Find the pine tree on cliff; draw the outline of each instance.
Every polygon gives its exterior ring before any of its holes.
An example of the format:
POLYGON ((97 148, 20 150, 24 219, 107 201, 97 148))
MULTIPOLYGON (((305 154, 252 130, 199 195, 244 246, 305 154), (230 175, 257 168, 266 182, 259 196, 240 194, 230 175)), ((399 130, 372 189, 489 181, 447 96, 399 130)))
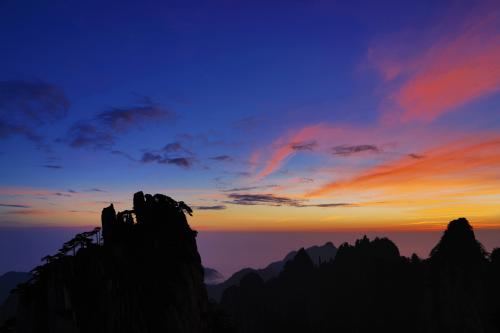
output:
POLYGON ((170 197, 158 194, 151 196, 139 192, 134 195, 134 210, 128 210, 117 213, 112 205, 103 209, 101 219, 105 246, 91 246, 91 236, 99 232, 99 228, 78 235, 65 244, 56 257, 43 257, 51 263, 33 271, 37 278, 17 289, 18 307, 7 329, 12 329, 17 333, 112 333, 166 332, 197 333, 210 332, 208 299, 203 282, 203 270, 197 249, 194 231, 189 227, 184 212, 191 209, 186 205, 181 205, 170 197), (72 249, 74 255, 61 259, 72 249), (132 214, 136 214, 137 223, 134 222, 132 214))

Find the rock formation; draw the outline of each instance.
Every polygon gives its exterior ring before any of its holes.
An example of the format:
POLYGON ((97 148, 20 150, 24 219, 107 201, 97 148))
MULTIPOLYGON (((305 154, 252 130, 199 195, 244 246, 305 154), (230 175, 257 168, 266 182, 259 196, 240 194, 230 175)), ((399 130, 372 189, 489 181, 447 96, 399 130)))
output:
POLYGON ((47 256, 48 263, 36 269, 36 279, 17 289, 18 304, 16 313, 5 329, 21 333, 124 332, 206 332, 210 330, 210 322, 207 296, 203 283, 203 270, 195 239, 196 233, 188 225, 185 213, 191 214, 191 209, 182 202, 178 202, 167 196, 159 194, 153 196, 139 192, 134 195, 134 209, 116 213, 113 204, 102 210, 102 226, 103 246, 83 236, 68 243, 61 250, 69 255, 47 256))

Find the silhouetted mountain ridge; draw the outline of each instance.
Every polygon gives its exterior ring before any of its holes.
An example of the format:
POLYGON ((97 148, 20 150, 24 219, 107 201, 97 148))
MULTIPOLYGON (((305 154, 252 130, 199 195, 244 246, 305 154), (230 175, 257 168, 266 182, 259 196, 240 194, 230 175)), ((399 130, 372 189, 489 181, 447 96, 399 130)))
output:
POLYGON ((344 243, 337 249, 331 244, 291 252, 280 262, 273 263, 262 270, 244 269, 230 277, 237 282, 224 290, 219 304, 209 303, 203 280, 204 272, 196 245, 196 232, 189 227, 185 215, 191 213, 189 206, 162 195, 149 196, 139 192, 134 195, 134 209, 116 213, 112 205, 102 210, 103 244, 99 228, 77 235, 65 244, 57 254, 43 257, 45 264, 35 268, 31 280, 18 286, 10 295, 0 315, 0 320, 8 318, 0 332, 32 333, 145 332, 240 332, 244 333, 291 332, 471 332, 492 333, 500 331, 500 249, 495 249, 489 255, 476 239, 471 225, 464 217, 450 222, 428 259, 401 256, 397 246, 387 238, 370 239, 365 236, 352 244, 344 243), (334 250, 335 259, 326 259, 334 250))
MULTIPOLYGON (((257 274, 265 281, 277 276, 283 269, 286 263, 292 260, 297 254, 299 252, 294 250, 288 253, 282 260, 271 263, 264 268, 260 269, 244 268, 231 275, 228 279, 221 283, 212 285, 206 285, 209 298, 219 301, 222 294, 228 287, 238 285, 244 276, 252 272, 257 274)), ((327 242, 321 246, 314 246, 306 248, 305 250, 317 266, 322 262, 334 259, 337 252, 337 249, 332 242, 327 242)))
POLYGON ((206 292, 203 282, 203 270, 195 239, 197 233, 189 227, 184 213, 191 214, 191 210, 187 205, 160 194, 150 195, 139 192, 134 195, 134 209, 116 213, 112 204, 102 210, 102 243, 99 227, 88 233, 79 234, 66 243, 57 254, 44 257, 46 263, 34 269, 34 280, 18 287, 12 295, 18 302, 15 312, 4 329, 20 333, 123 332, 212 332, 212 321, 206 292))
POLYGON ((220 283, 224 281, 224 277, 220 272, 215 269, 207 267, 204 267, 204 283, 207 284, 215 284, 220 283))
POLYGON ((414 255, 409 258, 401 256, 397 247, 391 240, 384 238, 369 239, 365 236, 352 245, 345 243, 340 246, 334 260, 315 266, 305 250, 301 249, 293 259, 287 262, 283 270, 278 276, 265 281, 255 271, 241 278, 241 282, 226 289, 220 301, 221 308, 230 315, 240 332, 426 332, 500 332, 500 287, 500 249, 495 249, 489 257, 476 239, 472 228, 465 218, 450 222, 440 241, 432 251, 429 259, 423 260, 414 255))

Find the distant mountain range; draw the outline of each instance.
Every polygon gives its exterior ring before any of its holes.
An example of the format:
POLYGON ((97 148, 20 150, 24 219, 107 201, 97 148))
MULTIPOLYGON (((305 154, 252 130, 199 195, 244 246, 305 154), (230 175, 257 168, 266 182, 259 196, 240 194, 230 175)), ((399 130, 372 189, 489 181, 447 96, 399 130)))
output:
POLYGON ((215 269, 206 267, 204 267, 204 282, 207 286, 208 285, 218 284, 224 281, 224 277, 220 272, 215 269))
MULTIPOLYGON (((315 332, 400 332, 413 333, 455 332, 500 333, 500 247, 488 253, 476 238, 472 226, 464 217, 449 223, 440 240, 426 259, 402 256, 394 243, 388 238, 369 239, 366 235, 352 244, 344 243, 338 249, 331 243, 291 252, 282 259, 261 269, 244 268, 220 284, 205 284, 209 281, 220 281, 223 277, 216 270, 202 267, 196 244, 196 232, 188 226, 184 213, 191 209, 183 203, 162 195, 149 196, 139 192, 134 195, 134 209, 116 213, 112 205, 102 210, 104 245, 98 236, 96 243, 81 233, 66 243, 57 255, 45 257, 46 263, 33 269, 33 278, 17 287, 0 309, 0 332, 33 333, 64 333, 69 332, 92 333, 124 332, 234 333, 315 332), (131 218, 132 211, 138 217, 136 224, 131 218), (209 302, 206 288, 211 298, 218 302, 209 302)), ((14 286, 31 276, 27 273, 10 273, 0 278, 4 295, 14 286)))
MULTIPOLYGON (((277 276, 283 269, 286 263, 294 259, 298 252, 299 251, 293 251, 289 253, 280 261, 273 262, 264 268, 260 269, 244 268, 238 271, 222 283, 213 283, 205 282, 209 298, 219 301, 224 291, 228 288, 232 286, 238 285, 243 277, 250 273, 256 273, 265 281, 277 276)), ((336 257, 337 249, 330 241, 321 246, 313 246, 306 249, 305 250, 315 265, 318 265, 322 262, 333 260, 336 257)))
POLYGON ((220 313, 224 313, 238 332, 261 333, 285 332, 290 333, 317 332, 383 332, 428 333, 443 332, 500 333, 500 247, 488 253, 476 238, 472 226, 465 218, 460 218, 449 223, 440 240, 425 260, 414 254, 410 257, 401 256, 398 247, 388 238, 369 239, 366 235, 352 244, 344 243, 339 247, 334 260, 316 264, 304 249, 299 250, 295 257, 286 263, 280 273, 274 278, 265 281, 256 270, 243 276, 238 285, 229 286, 223 293, 218 304, 220 313))
MULTIPOLYGON (((298 251, 291 251, 280 261, 276 261, 261 269, 245 268, 233 274, 229 279, 225 280, 223 275, 220 272, 213 268, 204 267, 204 282, 207 286, 209 297, 219 300, 224 290, 233 285, 238 285, 241 279, 248 273, 255 272, 261 276, 266 281, 273 277, 276 277, 283 269, 285 263, 293 259, 296 255, 298 251)), ((8 297, 10 291, 15 288, 18 284, 26 282, 32 275, 26 272, 8 272, 0 277, 0 307, 8 297)), ((306 251, 316 265, 323 261, 328 261, 334 259, 337 249, 330 241, 321 246, 313 246, 306 249, 306 251)))

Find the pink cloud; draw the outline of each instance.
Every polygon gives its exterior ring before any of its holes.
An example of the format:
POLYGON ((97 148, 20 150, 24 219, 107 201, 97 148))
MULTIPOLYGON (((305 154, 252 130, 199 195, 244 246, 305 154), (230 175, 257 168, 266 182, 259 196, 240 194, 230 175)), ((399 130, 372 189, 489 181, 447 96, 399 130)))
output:
POLYGON ((455 137, 460 137, 462 133, 441 132, 429 127, 428 123, 444 114, 457 110, 461 106, 476 99, 500 90, 500 16, 498 10, 489 10, 486 16, 484 8, 480 14, 475 13, 464 20, 460 20, 455 17, 444 20, 441 26, 432 27, 424 34, 419 31, 407 31, 394 34, 373 44, 368 51, 368 62, 377 68, 384 80, 385 97, 383 104, 381 121, 365 127, 331 125, 323 123, 299 128, 279 137, 271 146, 271 155, 267 147, 258 150, 263 166, 256 178, 261 179, 276 171, 291 157, 300 151, 295 149, 293 143, 305 143, 314 141, 318 146, 318 152, 339 144, 361 144, 366 145, 396 142, 406 149, 408 154, 414 153, 413 149, 427 149, 437 142, 444 143, 455 137))
MULTIPOLYGON (((409 52, 395 51, 382 45, 381 49, 375 45, 368 51, 368 60, 375 65, 385 81, 399 79, 385 103, 388 109, 385 115, 390 122, 410 122, 417 121, 430 122, 444 114, 454 111, 459 107, 478 98, 500 90, 500 31, 500 16, 498 11, 492 11, 487 14, 472 16, 458 27, 451 33, 447 32, 444 36, 430 42, 424 51, 414 50, 412 55, 408 56, 409 52)), ((401 41, 393 40, 391 44, 396 45, 401 41)))
POLYGON ((258 165, 261 157, 261 155, 260 151, 256 150, 251 155, 248 161, 248 162, 250 165, 250 169, 252 173, 254 172, 258 165))
POLYGON ((27 195, 34 196, 46 196, 51 195, 55 192, 44 189, 39 189, 27 187, 0 187, 0 195, 5 195, 9 196, 10 195, 23 196, 27 195))
POLYGON ((500 166, 500 157, 498 153, 500 146, 500 138, 499 134, 488 137, 488 135, 480 136, 476 135, 452 142, 445 143, 424 152, 421 158, 414 158, 409 156, 372 167, 359 173, 352 178, 326 183, 305 195, 308 197, 322 197, 338 190, 348 189, 362 191, 372 188, 380 189, 384 188, 397 189, 393 191, 400 192, 406 188, 421 186, 426 192, 432 186, 440 185, 445 188, 462 184, 474 184, 480 186, 496 184, 499 180, 495 172, 492 177, 491 170, 497 170, 500 166))
POLYGON ((343 130, 340 128, 332 127, 325 124, 317 124, 315 125, 307 126, 281 137, 275 141, 273 145, 278 147, 273 153, 270 159, 266 162, 264 167, 258 175, 258 178, 263 178, 280 168, 286 159, 293 155, 297 151, 294 147, 294 144, 320 139, 326 136, 331 136, 340 134, 343 130))
POLYGON ((29 215, 34 216, 45 215, 54 214, 55 211, 46 210, 38 209, 23 209, 19 210, 11 210, 6 212, 5 214, 10 215, 29 215))

